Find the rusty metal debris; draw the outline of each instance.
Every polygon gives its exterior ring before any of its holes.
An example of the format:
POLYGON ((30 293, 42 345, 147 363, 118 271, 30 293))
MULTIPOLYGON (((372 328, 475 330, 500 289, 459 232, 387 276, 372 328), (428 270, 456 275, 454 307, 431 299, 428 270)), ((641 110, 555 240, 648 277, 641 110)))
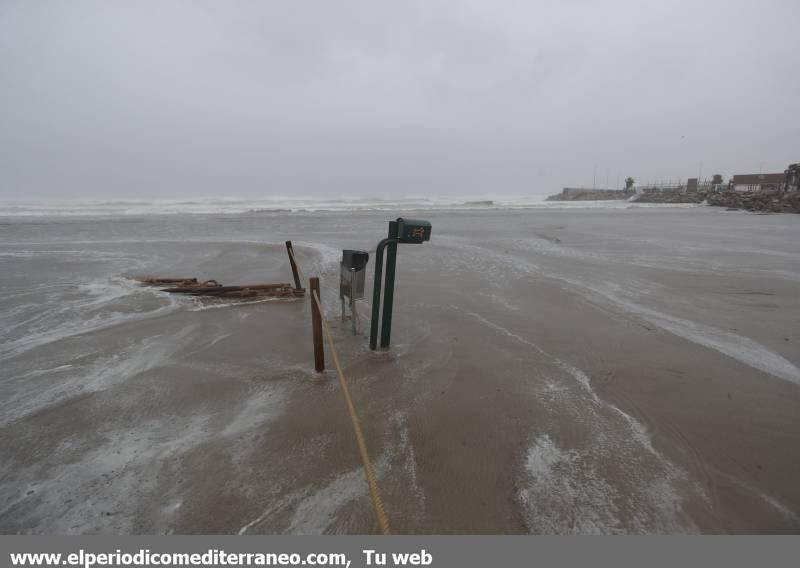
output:
POLYGON ((192 286, 183 286, 164 289, 166 292, 178 294, 186 294, 194 296, 235 297, 245 298, 262 296, 281 297, 302 297, 305 293, 304 289, 295 289, 290 283, 268 284, 248 284, 236 286, 224 286, 220 285, 212 286, 205 286, 204 284, 192 286))
POLYGON ((179 284, 187 286, 198 283, 197 278, 192 277, 176 278, 162 278, 142 277, 137 279, 142 285, 149 286, 157 286, 169 284, 179 284))
POLYGON ((233 298, 271 297, 302 297, 306 294, 304 288, 295 288, 289 283, 258 283, 238 285, 224 286, 215 280, 208 280, 200 283, 197 278, 142 278, 138 280, 144 285, 156 287, 165 286, 162 291, 174 294, 182 294, 194 296, 233 298))
POLYGON ((301 297, 305 296, 305 289, 300 287, 300 283, 297 273, 297 269, 291 254, 291 242, 287 240, 286 244, 295 280, 295 285, 288 283, 260 283, 224 286, 215 280, 208 280, 201 282, 195 277, 143 277, 138 279, 144 286, 161 287, 162 291, 174 294, 182 294, 194 296, 220 298, 284 297, 282 298, 301 297))

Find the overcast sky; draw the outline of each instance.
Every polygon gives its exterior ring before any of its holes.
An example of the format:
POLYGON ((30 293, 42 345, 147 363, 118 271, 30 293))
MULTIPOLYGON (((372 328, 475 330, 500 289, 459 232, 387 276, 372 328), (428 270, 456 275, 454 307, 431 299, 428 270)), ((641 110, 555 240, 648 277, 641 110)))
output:
POLYGON ((407 195, 546 195, 566 186, 592 185, 595 172, 598 188, 631 175, 641 182, 723 174, 780 171, 800 157, 800 1, 583 2, 419 1, 157 1, 149 2, 0 0, 0 198, 181 198, 195 196, 387 196, 397 192, 407 195))

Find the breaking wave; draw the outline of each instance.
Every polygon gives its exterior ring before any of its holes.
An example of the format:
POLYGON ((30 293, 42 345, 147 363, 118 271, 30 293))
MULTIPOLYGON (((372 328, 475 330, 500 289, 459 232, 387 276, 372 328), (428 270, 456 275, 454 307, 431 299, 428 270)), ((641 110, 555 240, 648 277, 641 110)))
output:
MULTIPOLYGON (((70 201, 10 202, 0 203, 0 217, 46 217, 95 216, 106 217, 151 215, 256 214, 285 214, 289 213, 399 211, 419 210, 432 211, 535 209, 623 209, 633 207, 674 207, 676 204, 632 204, 625 200, 601 201, 543 202, 543 196, 486 198, 482 196, 468 197, 440 198, 414 197, 395 199, 367 198, 337 199, 301 198, 174 200, 70 201)), ((678 206, 697 206, 692 204, 678 206)))

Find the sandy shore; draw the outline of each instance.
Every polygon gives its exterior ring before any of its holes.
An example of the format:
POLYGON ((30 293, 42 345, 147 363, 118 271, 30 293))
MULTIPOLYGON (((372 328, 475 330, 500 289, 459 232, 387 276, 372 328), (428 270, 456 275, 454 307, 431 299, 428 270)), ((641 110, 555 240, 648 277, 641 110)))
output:
MULTIPOLYGON (((336 250, 361 245, 371 248, 384 231, 386 215, 300 217, 245 217, 223 245, 194 243, 195 221, 188 221, 177 238, 167 229, 165 250, 144 269, 190 271, 203 277, 234 273, 236 279, 287 279, 288 267, 278 243, 292 237, 306 272, 322 275, 324 301, 365 432, 392 527, 396 533, 795 533, 800 531, 800 460, 795 449, 800 438, 800 359, 797 228, 793 216, 759 217, 706 209, 633 209, 621 210, 435 214, 432 242, 400 249, 392 350, 375 354, 338 319, 336 250)), ((377 530, 342 396, 332 370, 317 376, 312 369, 307 300, 220 307, 180 305, 161 314, 53 341, 8 358, 3 385, 7 395, 0 430, 0 531, 6 533, 371 533, 377 530)), ((91 247, 146 255, 153 251, 124 234, 91 247)))

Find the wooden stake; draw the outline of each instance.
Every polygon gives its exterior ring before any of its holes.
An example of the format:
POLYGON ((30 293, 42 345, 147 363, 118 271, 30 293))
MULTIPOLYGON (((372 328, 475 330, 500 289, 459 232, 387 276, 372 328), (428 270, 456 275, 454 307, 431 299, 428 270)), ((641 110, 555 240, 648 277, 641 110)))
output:
POLYGON ((302 288, 298 272, 298 269, 294 259, 292 241, 286 241, 285 243, 291 266, 296 289, 299 290, 302 288))
POLYGON ((320 373, 325 369, 321 315, 317 304, 314 300, 315 293, 320 299, 320 289, 319 278, 313 277, 309 279, 310 291, 310 298, 312 311, 313 344, 314 352, 315 370, 320 373))

